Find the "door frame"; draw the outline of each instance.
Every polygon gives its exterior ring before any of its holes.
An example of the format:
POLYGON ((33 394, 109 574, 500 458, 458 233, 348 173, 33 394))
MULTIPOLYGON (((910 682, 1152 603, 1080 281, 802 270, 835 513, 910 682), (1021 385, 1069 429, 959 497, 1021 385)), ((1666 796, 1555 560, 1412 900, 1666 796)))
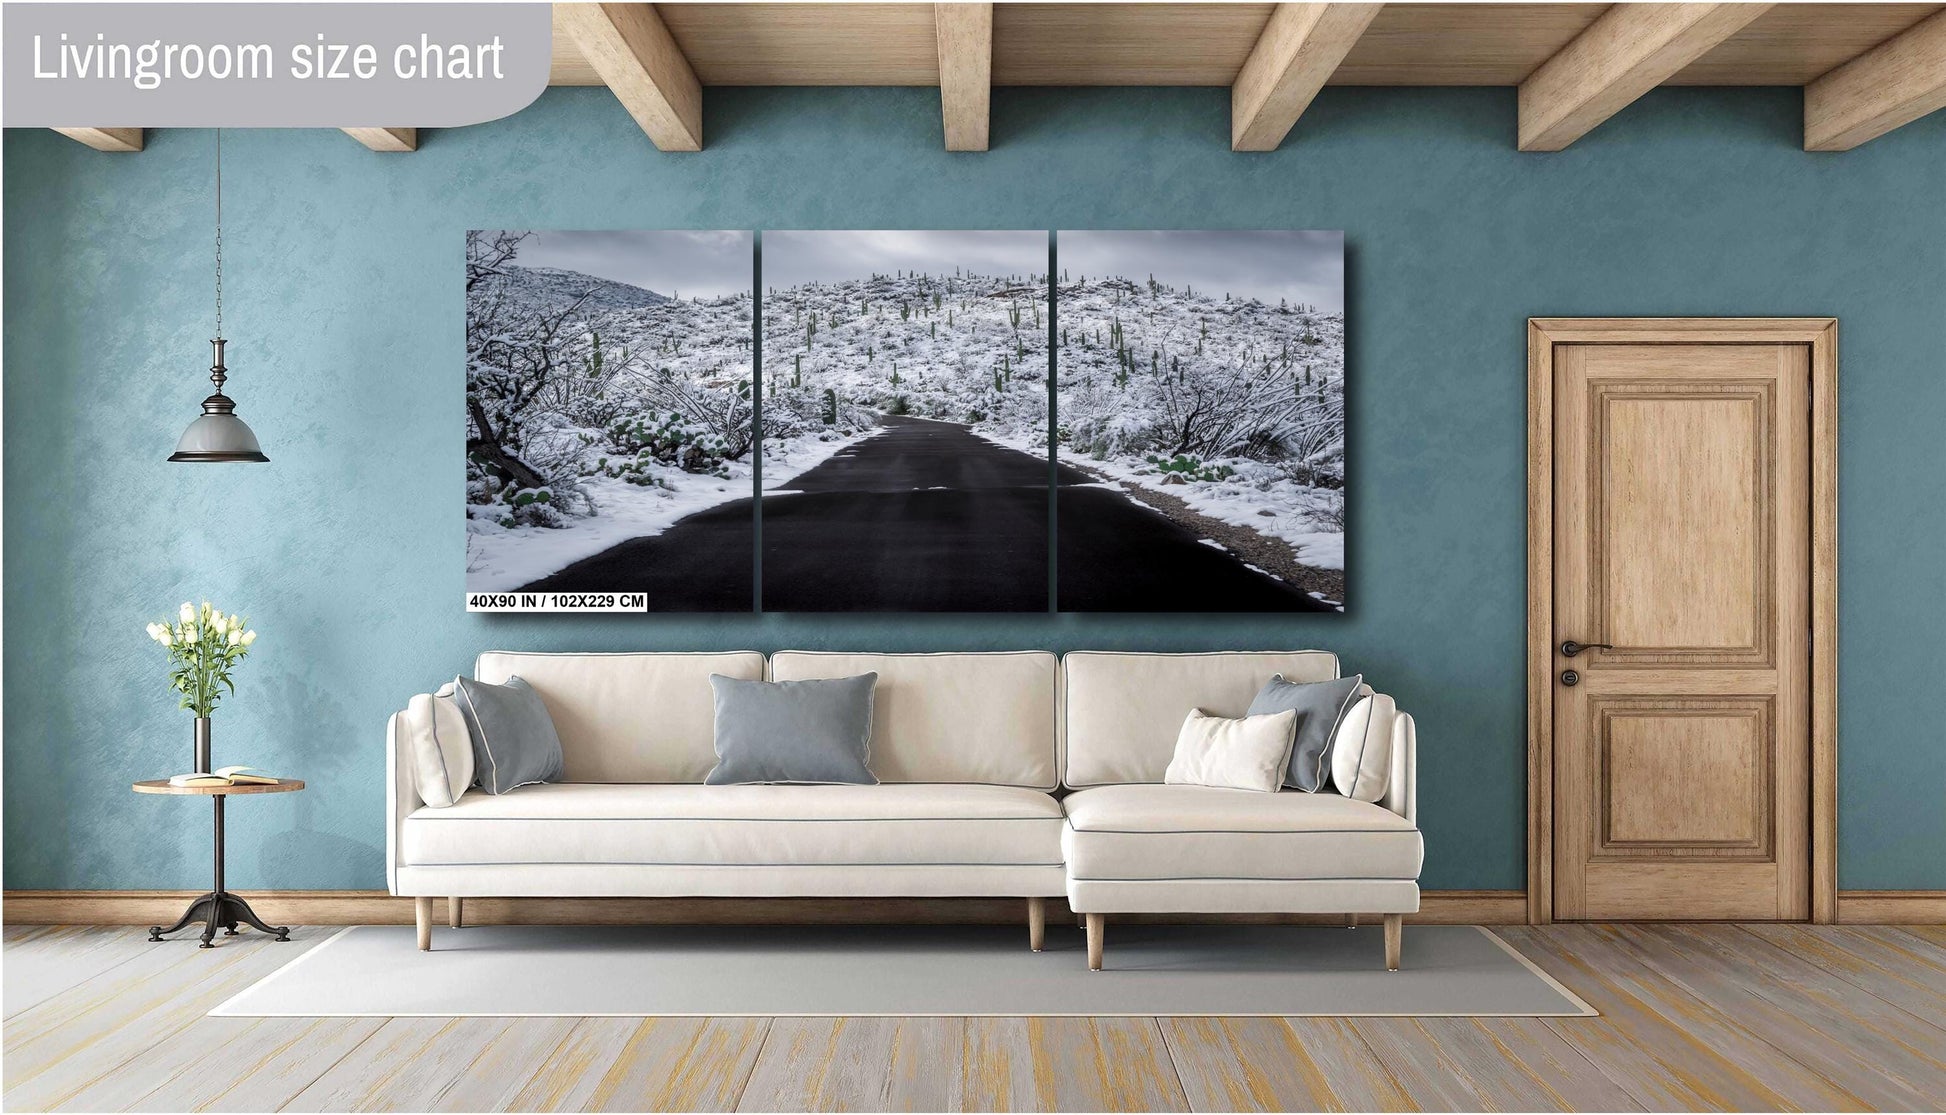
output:
POLYGON ((1811 559, 1810 786, 1811 921, 1833 923, 1837 912, 1836 845, 1837 801, 1837 318, 1529 318, 1528 323, 1527 616, 1527 913, 1531 925, 1553 921, 1553 653, 1554 345, 1565 343, 1808 343, 1811 381, 1810 506, 1811 559))

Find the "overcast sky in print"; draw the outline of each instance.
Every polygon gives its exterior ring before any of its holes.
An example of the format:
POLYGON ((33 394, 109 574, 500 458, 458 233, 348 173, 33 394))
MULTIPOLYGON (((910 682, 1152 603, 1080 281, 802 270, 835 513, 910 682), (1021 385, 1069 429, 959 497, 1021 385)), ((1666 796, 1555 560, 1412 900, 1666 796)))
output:
POLYGON ((741 231, 639 230, 536 230, 521 244, 515 262, 519 266, 561 268, 640 287, 668 296, 674 294, 684 298, 750 292, 752 284, 753 253, 751 232, 741 231))
POLYGON ((839 281, 907 271, 950 276, 957 268, 984 275, 1043 274, 1047 264, 1047 233, 1043 230, 1026 231, 765 231, 763 235, 763 283, 766 288, 794 286, 811 281, 839 281))
POLYGON ((1117 276, 1145 282, 1150 276, 1167 285, 1276 303, 1280 298, 1334 312, 1344 309, 1343 235, 1342 231, 1240 230, 1205 231, 1059 231, 1058 236, 1058 267, 1070 281, 1080 277, 1117 276))

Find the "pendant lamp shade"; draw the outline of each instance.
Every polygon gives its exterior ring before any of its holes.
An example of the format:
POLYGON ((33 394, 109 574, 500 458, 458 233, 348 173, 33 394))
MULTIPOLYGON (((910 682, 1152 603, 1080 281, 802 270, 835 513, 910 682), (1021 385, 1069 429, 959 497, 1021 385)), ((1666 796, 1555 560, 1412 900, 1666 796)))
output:
POLYGON ((235 415, 234 402, 222 391, 227 378, 224 350, 226 343, 222 336, 221 145, 221 133, 216 132, 216 229, 215 242, 216 338, 212 340, 213 356, 210 376, 216 391, 202 402, 202 415, 192 421, 180 438, 168 461, 205 463, 268 462, 254 433, 246 423, 235 415))
POLYGON ((263 454, 252 430, 233 414, 207 414, 194 420, 179 439, 176 450, 167 460, 171 462, 267 462, 268 458, 263 454))
POLYGON ((175 452, 167 459, 171 462, 223 463, 228 462, 267 462, 254 433, 244 421, 235 415, 233 401, 223 394, 221 388, 225 375, 223 350, 226 340, 213 339, 214 359, 211 378, 217 383, 217 391, 203 401, 203 414, 189 425, 179 440, 175 452))

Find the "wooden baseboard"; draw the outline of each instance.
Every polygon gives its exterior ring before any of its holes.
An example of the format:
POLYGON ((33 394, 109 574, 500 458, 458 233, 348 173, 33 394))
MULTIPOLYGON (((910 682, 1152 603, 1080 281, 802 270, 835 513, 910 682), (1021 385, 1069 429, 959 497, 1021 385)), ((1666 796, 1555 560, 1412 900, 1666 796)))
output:
MULTIPOLYGON (((1010 924, 1025 917, 1019 900, 985 898, 915 899, 788 899, 468 898, 466 919, 472 924, 778 924, 834 922, 1010 924)), ((172 921, 198 892, 169 890, 83 891, 6 891, 0 905, 0 921, 19 924, 150 924, 172 921)), ((277 925, 412 924, 413 900, 365 890, 250 891, 247 896, 261 915, 277 925)), ((1839 894, 1838 921, 1848 924, 1946 924, 1946 891, 1844 891, 1839 894)), ((1419 912, 1407 920, 1423 924, 1525 924, 1525 894, 1516 890, 1426 891, 1419 912)), ((1117 920, 1155 922, 1336 924, 1336 917, 1305 915, 1139 915, 1117 920)), ((1048 917, 1073 917, 1062 899, 1049 900, 1048 917)))
MULTIPOLYGON (((1025 918, 1022 900, 985 898, 907 899, 791 899, 467 898, 465 908, 468 924, 638 924, 943 923, 1012 924, 1025 918)), ((172 922, 199 892, 170 890, 82 891, 8 890, 0 902, 0 920, 16 924, 146 925, 172 922)), ((245 891, 254 909, 272 925, 413 924, 414 901, 378 891, 346 890, 245 891)), ((1406 920, 1425 924, 1517 924, 1525 921, 1525 898, 1519 890, 1426 892, 1419 912, 1406 920)), ((1282 915, 1143 915, 1125 920, 1168 922, 1340 923, 1336 916, 1282 915)), ((1048 917, 1074 917, 1062 899, 1049 899, 1048 917)))
POLYGON ((1860 890, 1838 892, 1837 921, 1842 924, 1888 924, 1927 925, 1946 924, 1946 890, 1860 890))

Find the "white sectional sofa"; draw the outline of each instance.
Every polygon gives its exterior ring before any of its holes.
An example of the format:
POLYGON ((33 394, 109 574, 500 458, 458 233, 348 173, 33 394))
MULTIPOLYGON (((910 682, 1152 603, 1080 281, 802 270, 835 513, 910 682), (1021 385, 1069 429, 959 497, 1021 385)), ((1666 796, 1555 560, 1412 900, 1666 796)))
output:
POLYGON ((519 675, 541 695, 561 739, 566 781, 491 796, 475 788, 437 809, 421 794, 413 749, 433 730, 431 701, 419 697, 388 723, 388 882, 392 893, 416 898, 421 948, 430 948, 432 899, 470 897, 921 897, 976 896, 1025 898, 1031 948, 1041 948, 1046 898, 1064 896, 1086 923, 1091 966, 1099 969, 1109 914, 1268 912, 1386 915, 1387 966, 1397 968, 1400 916, 1417 910, 1421 841, 1414 822, 1414 731, 1410 716, 1390 712, 1379 730, 1390 745, 1388 789, 1377 804, 1329 793, 1264 793, 1161 784, 1181 724, 1190 708, 1236 717, 1273 672, 1301 682, 1338 677, 1337 657, 1327 652, 1175 654, 1072 652, 873 654, 788 651, 776 653, 481 654, 472 676, 494 683, 519 675), (715 759, 710 675, 777 680, 841 677, 877 671, 869 763, 880 786, 703 786, 715 759))

